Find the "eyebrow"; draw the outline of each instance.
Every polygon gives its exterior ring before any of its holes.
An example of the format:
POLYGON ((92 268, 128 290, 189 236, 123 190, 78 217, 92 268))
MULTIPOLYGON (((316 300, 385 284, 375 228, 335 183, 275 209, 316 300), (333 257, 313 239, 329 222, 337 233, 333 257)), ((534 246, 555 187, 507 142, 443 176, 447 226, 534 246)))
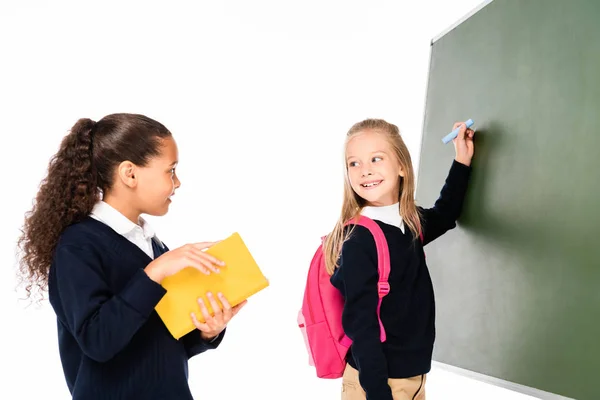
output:
MULTIPOLYGON (((382 150, 376 150, 369 155, 372 156, 373 156, 379 153, 381 153, 387 156, 389 154, 386 151, 382 150)), ((352 158, 356 158, 358 156, 350 155, 346 157, 346 159, 347 161, 352 158)))
POLYGON ((178 160, 177 160, 173 162, 168 166, 172 167, 175 166, 178 162, 178 160))

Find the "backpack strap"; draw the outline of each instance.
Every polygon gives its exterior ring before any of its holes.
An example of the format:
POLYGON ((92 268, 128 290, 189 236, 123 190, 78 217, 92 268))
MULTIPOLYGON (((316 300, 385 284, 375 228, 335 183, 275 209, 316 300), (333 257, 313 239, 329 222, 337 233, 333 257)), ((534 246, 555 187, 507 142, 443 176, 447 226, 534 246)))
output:
POLYGON ((386 342, 386 334, 380 315, 380 311, 383 298, 390 292, 390 286, 388 280, 390 272, 390 258, 388 245, 384 234, 380 227, 376 222, 369 218, 361 215, 347 223, 352 224, 360 225, 367 228, 374 237, 377 250, 378 270, 379 275, 378 284, 378 290, 379 298, 377 308, 377 312, 380 328, 380 338, 381 342, 386 342))

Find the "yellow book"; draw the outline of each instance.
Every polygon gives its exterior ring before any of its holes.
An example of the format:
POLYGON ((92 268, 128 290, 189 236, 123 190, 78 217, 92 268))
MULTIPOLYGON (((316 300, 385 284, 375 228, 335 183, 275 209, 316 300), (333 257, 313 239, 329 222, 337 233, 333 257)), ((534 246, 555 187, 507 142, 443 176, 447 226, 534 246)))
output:
POLYGON ((270 284, 261 271, 239 234, 233 234, 204 251, 225 262, 225 266, 220 267, 220 273, 211 272, 210 276, 206 275, 194 268, 190 267, 184 269, 162 281, 162 286, 168 291, 155 308, 158 314, 172 335, 177 339, 196 329, 190 315, 193 311, 200 322, 205 322, 197 301, 201 296, 210 314, 214 315, 206 294, 212 292, 218 304, 221 304, 215 294, 221 291, 232 306, 237 305, 266 287, 270 284))

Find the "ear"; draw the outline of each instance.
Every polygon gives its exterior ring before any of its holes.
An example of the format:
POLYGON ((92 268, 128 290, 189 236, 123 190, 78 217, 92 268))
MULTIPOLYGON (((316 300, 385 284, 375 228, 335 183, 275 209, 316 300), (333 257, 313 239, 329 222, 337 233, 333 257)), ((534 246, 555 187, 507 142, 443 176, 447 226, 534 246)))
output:
POLYGON ((400 165, 399 170, 399 172, 398 173, 400 177, 405 177, 405 173, 402 167, 400 165))
POLYGON ((137 186, 137 182, 136 173, 137 166, 129 161, 124 161, 120 163, 117 169, 117 173, 118 177, 123 184, 130 188, 133 188, 137 186))

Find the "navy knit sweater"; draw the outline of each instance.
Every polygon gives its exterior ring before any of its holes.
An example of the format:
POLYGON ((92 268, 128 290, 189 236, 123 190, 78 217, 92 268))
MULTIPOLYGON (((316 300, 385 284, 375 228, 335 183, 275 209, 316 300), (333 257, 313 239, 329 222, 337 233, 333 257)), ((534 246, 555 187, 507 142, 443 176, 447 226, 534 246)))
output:
POLYGON ((433 207, 429 209, 420 208, 424 239, 423 244, 419 240, 415 241, 409 228, 404 234, 398 227, 376 221, 383 231, 389 247, 391 269, 389 278, 390 292, 383 300, 380 313, 387 335, 387 342, 381 343, 376 309, 378 302, 377 284, 378 280, 377 257, 375 241, 368 230, 361 226, 354 226, 351 236, 343 245, 338 268, 331 278, 332 284, 341 291, 345 299, 342 321, 345 332, 353 341, 347 360, 350 365, 359 371, 359 380, 369 400, 393 400, 387 378, 404 378, 422 375, 430 372, 435 333, 435 307, 433 285, 426 265, 423 245, 431 242, 455 226, 461 210, 471 168, 454 161, 440 196, 433 207))
MULTIPOLYGON (((188 358, 218 346, 225 332, 210 343, 203 341, 197 329, 178 340, 173 338, 154 309, 166 292, 162 286, 151 280, 143 270, 152 260, 138 247, 103 223, 89 217, 81 222, 68 227, 60 238, 49 273, 49 300, 57 315, 58 335, 60 356, 68 387, 74 400, 123 399, 149 400, 154 399, 193 399, 188 384, 188 358)), ((167 250, 153 242, 154 254, 156 258, 167 250)))

